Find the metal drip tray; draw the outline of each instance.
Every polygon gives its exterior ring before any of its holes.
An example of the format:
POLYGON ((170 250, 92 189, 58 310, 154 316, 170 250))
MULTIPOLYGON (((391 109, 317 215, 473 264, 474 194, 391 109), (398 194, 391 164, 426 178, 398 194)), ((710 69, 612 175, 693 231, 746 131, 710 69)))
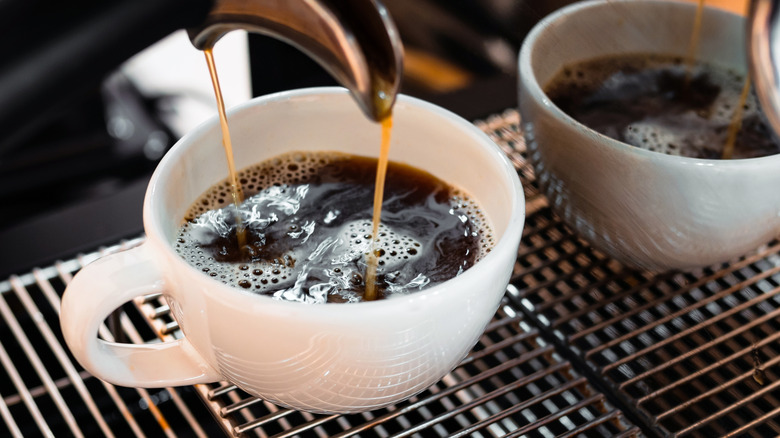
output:
MULTIPOLYGON (((0 436, 289 436, 314 437, 358 435, 362 437, 413 436, 553 437, 558 436, 772 436, 780 434, 780 342, 780 243, 773 243, 734 263, 691 272, 655 274, 630 270, 590 248, 553 215, 534 184, 533 173, 526 161, 517 112, 509 111, 477 124, 500 145, 518 169, 526 194, 527 222, 512 280, 503 303, 476 347, 459 367, 431 388, 404 403, 356 415, 314 415, 275 406, 226 383, 150 390, 116 387, 90 376, 75 361, 63 343, 59 327, 59 298, 74 273, 98 256, 139 244, 142 237, 0 281, 0 436)), ((167 341, 181 335, 162 296, 141 296, 125 306, 99 330, 102 338, 138 343, 167 341)))
MULTIPOLYGON (((141 241, 136 240, 0 282, 0 315, 2 319, 0 358, 2 370, 0 435, 32 436, 41 435, 107 436, 133 434, 139 436, 150 435, 211 436, 220 429, 229 435, 284 436, 408 436, 422 433, 428 435, 538 436, 543 437, 586 433, 636 436, 639 430, 623 422, 620 410, 616 410, 546 342, 506 300, 472 353, 460 366, 437 384, 411 400, 391 407, 363 414, 322 416, 280 408, 247 394, 228 383, 151 390, 114 387, 89 375, 79 367, 62 343, 57 314, 61 292, 77 270, 97 256, 136 245, 141 241)), ((118 337, 137 343, 171 339, 180 334, 161 296, 150 294, 124 306, 112 331, 104 326, 99 334, 106 339, 118 337)))
POLYGON ((590 433, 601 435, 635 434, 639 431, 629 427, 621 421, 621 414, 607 403, 604 396, 593 389, 586 380, 575 372, 569 363, 559 357, 552 346, 545 343, 514 309, 506 303, 500 309, 478 344, 461 365, 437 384, 410 400, 391 407, 362 414, 322 416, 281 409, 248 395, 231 385, 219 384, 198 388, 208 403, 220 416, 233 434, 256 432, 259 436, 349 436, 357 434, 364 437, 411 436, 421 433, 439 436, 554 436, 590 433))
POLYGON ((780 434, 780 305, 780 244, 775 243, 746 258, 727 266, 686 273, 650 274, 628 270, 594 252, 586 252, 574 257, 556 257, 552 263, 543 262, 538 256, 553 253, 569 256, 564 247, 580 247, 581 243, 569 233, 546 211, 540 211, 532 218, 534 230, 544 229, 544 238, 531 243, 519 262, 530 267, 513 282, 525 291, 511 297, 513 301, 535 316, 544 331, 554 337, 568 358, 581 364, 594 379, 598 379, 661 435, 690 436, 775 436, 780 434))

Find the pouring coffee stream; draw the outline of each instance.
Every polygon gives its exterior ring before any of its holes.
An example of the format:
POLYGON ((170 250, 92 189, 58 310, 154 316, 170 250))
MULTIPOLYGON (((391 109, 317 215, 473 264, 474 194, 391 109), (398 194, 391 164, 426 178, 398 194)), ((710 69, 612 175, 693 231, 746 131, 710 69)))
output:
POLYGON ((383 189, 388 157, 392 109, 400 82, 402 47, 396 30, 385 9, 374 0, 361 0, 344 3, 327 0, 312 1, 308 0, 282 1, 257 0, 251 1, 219 0, 201 27, 188 31, 194 47, 204 51, 216 97, 235 210, 237 240, 240 250, 246 255, 245 247, 246 237, 239 208, 243 200, 243 192, 237 177, 227 119, 213 56, 213 46, 227 32, 238 29, 267 34, 292 44, 320 63, 330 74, 349 90, 366 116, 382 124, 382 140, 375 187, 372 235, 373 244, 366 260, 367 266, 365 277, 365 299, 372 300, 376 298, 375 280, 377 267, 376 246, 378 225, 380 221, 383 189))

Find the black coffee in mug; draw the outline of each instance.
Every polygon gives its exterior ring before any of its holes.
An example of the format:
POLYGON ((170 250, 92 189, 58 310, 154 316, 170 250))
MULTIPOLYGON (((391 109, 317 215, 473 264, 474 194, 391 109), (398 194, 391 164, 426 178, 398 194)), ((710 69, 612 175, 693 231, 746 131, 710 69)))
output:
MULTIPOLYGON (((371 250, 372 212, 377 160, 334 152, 308 152, 283 155, 243 170, 237 174, 246 198, 237 211, 244 229, 244 243, 240 245, 237 237, 236 212, 230 192, 230 182, 226 180, 210 188, 192 205, 181 227, 175 249, 191 265, 224 283, 243 289, 285 300, 315 303, 362 301, 365 288, 366 254, 371 250)), ((387 173, 381 223, 378 235, 378 299, 411 293, 456 277, 489 252, 493 244, 492 230, 475 200, 430 174, 410 166, 390 162, 387 173)))
MULTIPOLYGON (((622 142, 641 148, 673 155, 713 159, 721 158, 732 120, 745 80, 743 76, 716 65, 697 63, 690 72, 682 57, 642 54, 624 54, 588 60, 564 67, 545 87, 545 91, 555 105, 577 121, 600 133, 622 142)), ((780 146, 766 123, 755 96, 749 94, 741 111, 741 127, 735 137, 732 158, 752 158, 780 153, 780 146)))

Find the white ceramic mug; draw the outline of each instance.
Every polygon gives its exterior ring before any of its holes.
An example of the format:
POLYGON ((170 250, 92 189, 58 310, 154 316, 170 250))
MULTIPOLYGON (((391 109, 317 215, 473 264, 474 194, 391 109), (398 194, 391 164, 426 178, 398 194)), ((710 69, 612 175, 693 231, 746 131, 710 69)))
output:
MULTIPOLYGON (((281 405, 317 412, 352 412, 376 408, 403 400, 427 388, 453 369, 476 342, 499 305, 513 267, 524 221, 524 199, 517 174, 499 148, 474 125, 443 109, 402 95, 395 106, 390 159, 419 167, 471 194, 480 204, 493 226, 495 245, 490 253, 458 277, 417 293, 374 302, 314 305, 279 301, 222 284, 185 262, 171 247, 186 211, 205 190, 226 177, 227 170, 218 123, 213 119, 179 141, 163 159, 150 181, 144 206, 145 243, 137 248, 103 258, 80 270, 66 290, 62 303, 62 327, 65 340, 84 368, 101 379, 123 386, 161 387, 228 380, 252 394, 281 405), (111 311, 134 297, 156 291, 164 294, 185 336, 178 341, 144 345, 110 343, 96 338, 99 326, 111 311)), ((332 87, 285 92, 256 99, 228 113, 236 161, 244 167, 293 150, 334 150, 360 155, 377 156, 381 129, 367 120, 345 90, 332 87)))
MULTIPOLYGON (((630 146, 595 132, 563 113, 543 92, 543 88, 564 65, 598 57, 626 53, 654 53, 684 56, 688 47, 696 4, 670 1, 633 0, 600 0, 577 3, 557 11, 540 22, 524 41, 519 60, 519 104, 530 157, 542 188, 555 212, 592 244, 613 257, 635 266, 655 270, 692 268, 725 261, 744 254, 775 237, 780 225, 780 156, 735 160, 709 160, 666 155, 630 146)), ((728 67, 738 72, 745 72, 745 21, 740 15, 705 7, 698 59, 728 67)))

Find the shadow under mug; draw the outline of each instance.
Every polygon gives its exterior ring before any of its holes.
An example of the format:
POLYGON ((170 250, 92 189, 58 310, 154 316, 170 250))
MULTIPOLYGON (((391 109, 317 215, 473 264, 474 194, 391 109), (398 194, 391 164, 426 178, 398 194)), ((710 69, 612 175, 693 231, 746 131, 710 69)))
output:
MULTIPOLYGON (((685 56, 691 35, 696 5, 684 2, 643 0, 598 0, 578 3, 559 10, 539 23, 524 41, 519 60, 519 104, 530 157, 540 185, 554 211, 593 246, 630 265, 651 270, 686 269, 727 261, 751 251, 775 237, 780 225, 780 155, 740 160, 713 160, 671 156, 634 147, 602 135, 579 123, 560 110, 543 92, 543 88, 564 65, 595 58, 626 53, 651 53, 685 56)), ((745 72, 745 21, 743 17, 718 9, 705 7, 697 59, 729 68, 737 72, 745 72)))
MULTIPOLYGON (((212 119, 179 141, 163 159, 151 179, 144 204, 145 243, 134 249, 105 257, 85 267, 74 278, 63 295, 61 319, 64 338, 83 367, 101 379, 123 386, 162 387, 228 380, 250 393, 280 405, 309 411, 346 413, 367 410, 398 402, 427 388, 453 369, 477 341, 501 301, 513 267, 524 222, 524 198, 516 172, 499 148, 474 125, 439 107, 402 95, 395 106, 391 159, 419 167, 473 195, 493 226, 495 246, 482 260, 457 277, 418 293, 373 302, 315 305, 279 301, 222 284, 185 262, 171 247, 188 206, 208 188, 226 177, 226 163, 217 119, 212 119), (184 335, 179 340, 157 344, 135 345, 107 342, 96 337, 100 324, 113 310, 134 297, 155 292, 163 293, 184 335)), ((228 112, 236 161, 247 166, 290 151, 327 150, 375 157, 379 148, 380 126, 367 120, 343 88, 316 88, 286 92, 257 98, 228 112)))

